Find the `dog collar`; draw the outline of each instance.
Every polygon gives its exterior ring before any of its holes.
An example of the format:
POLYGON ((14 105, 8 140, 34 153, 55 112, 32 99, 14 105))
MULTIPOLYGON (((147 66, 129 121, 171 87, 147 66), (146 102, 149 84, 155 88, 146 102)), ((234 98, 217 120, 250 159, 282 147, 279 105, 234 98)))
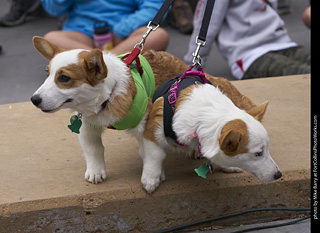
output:
POLYGON ((107 100, 105 101, 100 105, 101 109, 100 111, 104 110, 107 106, 108 103, 110 99, 117 84, 117 81, 116 81, 113 87, 109 96, 107 100))
POLYGON ((202 157, 203 155, 201 149, 201 145, 198 135, 195 133, 187 135, 191 137, 192 137, 198 141, 198 147, 199 157, 202 157))

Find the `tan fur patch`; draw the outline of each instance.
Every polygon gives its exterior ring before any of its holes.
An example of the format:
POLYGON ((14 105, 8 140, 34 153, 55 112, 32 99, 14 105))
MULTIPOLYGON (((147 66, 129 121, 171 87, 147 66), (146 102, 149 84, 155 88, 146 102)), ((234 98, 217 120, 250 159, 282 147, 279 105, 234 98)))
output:
POLYGON ((154 142, 157 143, 155 135, 157 129, 159 129, 159 127, 163 127, 163 107, 164 101, 163 97, 161 97, 157 99, 153 104, 149 114, 147 123, 145 128, 144 135, 145 138, 154 142))
POLYGON ((247 153, 248 151, 249 137, 246 123, 242 120, 240 119, 236 119, 226 123, 224 127, 222 128, 220 137, 219 138, 219 144, 220 148, 226 155, 230 156, 234 156, 243 153, 247 153))
POLYGON ((223 93, 227 95, 234 104, 239 108, 244 110, 248 110, 256 106, 247 96, 241 94, 227 79, 214 77, 206 73, 205 74, 207 79, 211 82, 213 86, 218 87, 223 93))
POLYGON ((79 62, 79 67, 81 67, 85 71, 88 82, 93 86, 97 85, 102 80, 106 78, 108 74, 108 70, 105 63, 103 59, 103 54, 101 50, 95 49, 93 50, 80 52, 78 56, 79 62))
POLYGON ((55 82, 57 86, 61 89, 67 89, 76 88, 80 86, 85 83, 90 84, 88 80, 85 72, 83 68, 77 64, 73 64, 63 67, 61 67, 56 71, 55 76, 55 82), (65 75, 69 77, 71 79, 67 82, 63 82, 59 81, 59 76, 62 76, 60 75, 65 75))
POLYGON ((252 108, 248 111, 246 112, 249 114, 259 121, 261 122, 266 111, 269 101, 267 101, 262 104, 258 106, 252 108))
POLYGON ((83 51, 79 53, 78 58, 78 64, 72 64, 64 67, 60 67, 56 72, 55 77, 55 82, 58 87, 62 89, 67 89, 76 88, 80 86, 85 83, 89 85, 94 86, 100 83, 103 79, 107 77, 107 68, 103 60, 101 51, 93 50, 89 52, 87 51, 83 51), (58 79, 63 74, 71 79, 67 82, 62 82, 58 79))
POLYGON ((126 92, 116 96, 115 97, 108 105, 110 113, 120 118, 120 119, 124 118, 127 114, 131 106, 137 90, 133 79, 131 76, 128 86, 128 87, 126 92))

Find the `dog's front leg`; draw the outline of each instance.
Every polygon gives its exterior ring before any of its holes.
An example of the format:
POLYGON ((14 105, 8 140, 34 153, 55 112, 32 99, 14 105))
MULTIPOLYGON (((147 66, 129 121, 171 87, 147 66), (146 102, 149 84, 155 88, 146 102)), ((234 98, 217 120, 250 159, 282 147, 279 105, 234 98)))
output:
POLYGON ((151 141, 144 138, 143 139, 140 143, 140 153, 143 160, 143 171, 141 179, 143 186, 148 193, 151 193, 156 190, 156 189, 160 184, 160 182, 165 180, 165 175, 163 167, 163 162, 166 156, 166 154, 162 147, 161 147, 157 144, 151 141))
POLYGON ((87 167, 85 174, 85 179, 89 182, 96 184, 102 182, 106 179, 106 171, 104 157, 104 147, 102 143, 101 135, 102 133, 102 129, 95 129, 89 126, 84 123, 80 130, 79 139, 81 145, 83 150, 86 161, 87 167))

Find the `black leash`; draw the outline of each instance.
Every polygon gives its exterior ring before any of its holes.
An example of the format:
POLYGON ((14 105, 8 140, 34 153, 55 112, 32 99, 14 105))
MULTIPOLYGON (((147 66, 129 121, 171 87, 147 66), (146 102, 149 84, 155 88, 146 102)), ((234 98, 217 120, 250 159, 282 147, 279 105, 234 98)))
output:
POLYGON ((165 0, 165 1, 154 18, 151 22, 152 25, 157 26, 160 24, 164 16, 174 1, 175 0, 165 0))
POLYGON ((202 22, 202 23, 198 37, 200 40, 205 41, 206 41, 207 32, 211 17, 213 9, 215 2, 215 0, 208 0, 207 2, 205 11, 204 16, 202 22))
POLYGON ((203 17, 201 27, 199 33, 199 34, 196 38, 196 42, 197 46, 196 51, 192 54, 193 58, 193 64, 191 65, 195 66, 196 65, 201 66, 201 57, 199 56, 199 52, 202 46, 203 47, 204 47, 206 43, 206 40, 207 32, 211 18, 211 17, 215 2, 215 0, 208 0, 206 4, 205 12, 203 17))

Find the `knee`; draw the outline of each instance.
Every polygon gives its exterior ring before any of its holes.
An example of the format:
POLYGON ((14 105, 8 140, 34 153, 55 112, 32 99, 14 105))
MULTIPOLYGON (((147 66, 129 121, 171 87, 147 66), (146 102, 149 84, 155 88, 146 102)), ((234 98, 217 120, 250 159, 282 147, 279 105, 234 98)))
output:
POLYGON ((58 36, 57 37, 58 32, 56 31, 51 31, 47 33, 43 36, 43 37, 51 43, 56 44, 58 36))
POLYGON ((153 49, 161 51, 166 49, 168 47, 169 43, 169 36, 168 32, 164 29, 163 28, 159 28, 154 32, 153 43, 154 47, 153 49))
POLYGON ((161 46, 161 49, 159 50, 166 50, 166 48, 167 48, 169 44, 169 40, 170 40, 168 32, 164 29, 163 28, 159 28, 157 29, 158 33, 158 36, 160 41, 159 42, 161 46))

